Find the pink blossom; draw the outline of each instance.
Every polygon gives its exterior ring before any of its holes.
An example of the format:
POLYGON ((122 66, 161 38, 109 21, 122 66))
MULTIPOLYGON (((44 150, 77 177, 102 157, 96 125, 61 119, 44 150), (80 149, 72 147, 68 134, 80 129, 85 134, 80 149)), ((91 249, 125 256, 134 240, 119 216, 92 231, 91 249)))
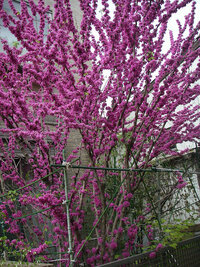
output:
POLYGON ((156 257, 156 253, 154 252, 152 252, 149 254, 149 258, 150 258, 152 259, 156 257))
POLYGON ((129 207, 130 206, 130 202, 128 201, 124 201, 123 204, 124 207, 129 207))
POLYGON ((164 247, 163 246, 161 243, 159 243, 156 248, 156 250, 155 248, 156 252, 160 249, 164 247))
POLYGON ((122 233, 123 232, 123 228, 121 227, 119 227, 118 230, 119 233, 122 233))
POLYGON ((117 248, 117 243, 113 241, 110 243, 110 248, 113 250, 117 248))
POLYGON ((97 249, 96 248, 92 248, 92 250, 91 250, 94 255, 97 251, 97 249))
POLYGON ((125 251, 125 252, 122 253, 123 257, 125 258, 130 256, 130 253, 125 251))
POLYGON ((102 244, 103 240, 101 237, 99 238, 98 239, 98 243, 101 244, 102 244))
POLYGON ((178 189, 181 189, 187 185, 187 182, 182 182, 184 183, 179 183, 177 186, 178 189))

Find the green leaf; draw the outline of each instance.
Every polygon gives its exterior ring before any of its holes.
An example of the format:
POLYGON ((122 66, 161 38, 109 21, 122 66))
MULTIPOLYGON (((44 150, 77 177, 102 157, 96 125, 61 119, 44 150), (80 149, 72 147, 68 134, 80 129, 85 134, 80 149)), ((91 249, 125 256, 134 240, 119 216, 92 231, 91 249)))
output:
POLYGON ((177 247, 177 243, 171 243, 169 246, 175 249, 177 247))
POLYGON ((49 246, 50 245, 52 245, 52 241, 45 241, 45 244, 49 246))
POLYGON ((17 48, 19 44, 19 42, 15 41, 11 44, 16 48, 17 48))
POLYGON ((167 233, 171 233, 172 230, 168 229, 165 229, 164 232, 167 233))

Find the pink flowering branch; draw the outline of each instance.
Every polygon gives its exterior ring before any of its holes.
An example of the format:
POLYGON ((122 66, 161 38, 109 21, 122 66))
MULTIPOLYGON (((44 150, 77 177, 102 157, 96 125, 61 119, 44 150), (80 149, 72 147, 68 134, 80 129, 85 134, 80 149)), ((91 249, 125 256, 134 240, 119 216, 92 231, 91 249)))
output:
MULTIPOLYGON (((11 12, 7 13, 5 9, 6 0, 0 3, 0 16, 2 27, 12 33, 18 43, 17 47, 10 45, 8 40, 1 40, 3 49, 0 54, 0 117, 1 187, 2 193, 21 187, 50 173, 52 163, 62 164, 62 150, 71 142, 69 134, 73 131, 81 135, 81 144, 68 156, 68 161, 76 157, 80 151, 86 151, 88 158, 88 165, 93 166, 136 168, 144 169, 152 166, 157 158, 162 155, 181 155, 171 148, 186 141, 199 142, 200 127, 198 123, 200 115, 197 100, 200 92, 199 80, 200 66, 199 58, 200 50, 199 34, 200 22, 195 23, 196 9, 196 2, 192 0, 176 1, 137 1, 125 0, 101 1, 101 6, 97 0, 79 1, 81 22, 75 23, 70 1, 55 1, 52 17, 43 1, 20 1, 20 10, 9 0, 8 4, 11 12), (172 29, 169 29, 169 20, 185 7, 191 7, 183 22, 177 20, 178 32, 176 37, 172 29), (24 166, 17 165, 16 160, 19 154, 23 157, 24 166), (170 45, 165 53, 167 32, 169 33, 170 45), (106 82, 104 74, 105 70, 109 73, 106 82), (111 15, 110 3, 115 7, 111 15), (37 17, 38 27, 34 24, 37 17)), ((97 240, 92 249, 89 243, 85 246, 78 259, 82 256, 90 267, 113 259, 116 251, 122 256, 128 256, 135 250, 140 251, 142 244, 137 236, 140 231, 141 223, 145 223, 145 205, 146 197, 138 204, 135 196, 141 189, 141 183, 146 178, 146 174, 130 173, 121 176, 115 173, 95 170, 82 172, 70 178, 70 214, 74 254, 78 252, 87 235, 84 227, 86 223, 90 226, 96 223, 112 197, 115 183, 120 182, 126 177, 124 182, 105 215, 95 229, 94 239, 97 240), (130 221, 131 211, 135 206, 141 212, 130 221), (121 238, 122 234, 128 238, 121 238)), ((9 213, 15 216, 19 212, 16 204, 18 200, 22 211, 27 212, 26 207, 36 210, 55 205, 64 201, 65 197, 62 183, 63 177, 62 173, 56 173, 31 188, 23 189, 17 201, 5 199, 1 207, 6 222, 12 226, 16 236, 23 244, 34 241, 38 245, 26 255, 29 261, 34 259, 34 253, 44 252, 46 233, 41 230, 43 224, 48 230, 48 240, 58 247, 60 253, 68 250, 66 214, 63 206, 55 208, 41 216, 36 217, 35 221, 41 224, 34 227, 32 240, 27 241, 28 235, 20 233, 18 224, 10 219, 9 213)), ((179 176, 176 191, 187 185, 179 176)), ((19 222, 27 229, 28 222, 34 223, 32 218, 19 222)), ((149 240, 153 239, 151 227, 147 227, 149 240)), ((166 203, 167 194, 162 199, 162 203, 166 203)), ((20 247, 16 241, 12 245, 20 247)), ((150 213, 154 214, 151 206, 150 213)), ((65 264, 69 264, 68 257, 65 264)))

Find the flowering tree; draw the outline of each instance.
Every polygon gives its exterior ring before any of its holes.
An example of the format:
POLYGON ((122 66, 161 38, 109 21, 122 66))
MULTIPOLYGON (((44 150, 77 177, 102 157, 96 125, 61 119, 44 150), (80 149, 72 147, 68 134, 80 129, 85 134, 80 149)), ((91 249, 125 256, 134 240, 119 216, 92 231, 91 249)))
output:
MULTIPOLYGON (((1 40, 3 47, 0 64, 0 114, 3 125, 1 132, 4 137, 0 140, 1 152, 1 185, 3 193, 21 187, 50 173, 52 163, 62 164, 62 151, 67 145, 70 131, 74 129, 79 132, 82 138, 82 145, 72 152, 68 161, 76 157, 82 149, 87 151, 90 161, 90 166, 113 167, 115 158, 116 167, 144 169, 152 166, 152 162, 161 154, 169 155, 178 153, 172 150, 172 146, 185 141, 199 141, 200 125, 196 124, 200 114, 199 106, 194 103, 200 92, 198 81, 200 77, 199 46, 199 34, 200 22, 194 23, 196 2, 192 0, 152 0, 131 1, 113 0, 114 12, 112 17, 109 10, 110 1, 101 0, 102 8, 100 18, 97 14, 99 4, 97 0, 89 0, 79 1, 82 12, 82 21, 79 30, 74 22, 69 0, 63 1, 55 1, 54 11, 52 20, 48 15, 49 8, 45 6, 43 1, 39 0, 37 5, 33 0, 26 1, 21 0, 21 11, 16 10, 11 0, 9 4, 14 16, 7 14, 4 8, 4 0, 0 4, 0 16, 4 28, 8 29, 17 39, 18 45, 10 46, 6 40, 1 40), (190 7, 190 11, 185 17, 183 24, 177 19, 178 34, 173 36, 173 31, 168 31, 168 24, 173 15, 186 6, 190 7), (20 171, 16 159, 16 151, 20 151, 23 156, 27 171, 20 171), (54 128, 48 126, 47 119, 50 115, 57 122, 54 128), (39 16, 39 30, 35 28, 34 19, 39 16), (169 33, 170 42, 166 50, 166 39, 169 33), (105 69, 109 74, 105 82, 105 69), (53 147, 55 152, 53 157, 50 152, 53 147), (47 24, 49 28, 45 35, 47 24)), ((84 227, 86 217, 84 205, 87 201, 88 209, 95 224, 113 196, 113 184, 125 180, 110 204, 108 213, 96 227, 94 235, 95 239, 93 246, 87 243, 76 259, 81 261, 81 254, 90 266, 114 259, 116 254, 123 256, 130 255, 136 245, 141 246, 136 239, 140 222, 146 220, 142 210, 131 222, 129 215, 130 210, 134 205, 132 201, 144 178, 143 173, 129 172, 119 174, 101 170, 87 170, 79 177, 71 177, 70 208, 74 256, 78 251, 85 238, 84 227)), ((57 173, 40 182, 38 186, 23 188, 17 198, 17 205, 12 191, 9 198, 2 199, 0 209, 8 232, 15 234, 17 240, 11 241, 7 240, 7 244, 25 252, 29 260, 46 249, 45 236, 51 239, 61 253, 68 250, 68 237, 65 207, 61 205, 65 197, 62 181, 63 175, 57 173), (37 220, 45 226, 42 230, 34 224, 29 231, 33 241, 37 243, 37 248, 31 250, 26 243, 28 238, 21 228, 28 229, 31 218, 17 219, 27 207, 37 210, 52 207, 42 215, 38 215, 37 220)), ((151 224, 145 228, 150 243, 153 238, 151 224)), ((185 182, 179 177, 179 188, 185 182)), ((65 255, 67 265, 70 257, 65 255)))

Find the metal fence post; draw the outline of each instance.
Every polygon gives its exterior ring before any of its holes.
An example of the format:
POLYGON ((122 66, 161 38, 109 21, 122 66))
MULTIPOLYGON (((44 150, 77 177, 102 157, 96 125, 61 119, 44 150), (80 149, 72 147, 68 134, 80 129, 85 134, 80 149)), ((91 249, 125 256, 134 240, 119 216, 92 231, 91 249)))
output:
POLYGON ((68 165, 65 161, 65 153, 63 149, 63 165, 67 165, 66 166, 64 169, 64 185, 65 189, 66 205, 67 222, 68 232, 68 241, 69 245, 68 252, 70 256, 70 267, 73 267, 73 259, 72 242, 71 231, 70 218, 69 207, 68 190, 67 169, 68 171, 69 163, 68 165))

